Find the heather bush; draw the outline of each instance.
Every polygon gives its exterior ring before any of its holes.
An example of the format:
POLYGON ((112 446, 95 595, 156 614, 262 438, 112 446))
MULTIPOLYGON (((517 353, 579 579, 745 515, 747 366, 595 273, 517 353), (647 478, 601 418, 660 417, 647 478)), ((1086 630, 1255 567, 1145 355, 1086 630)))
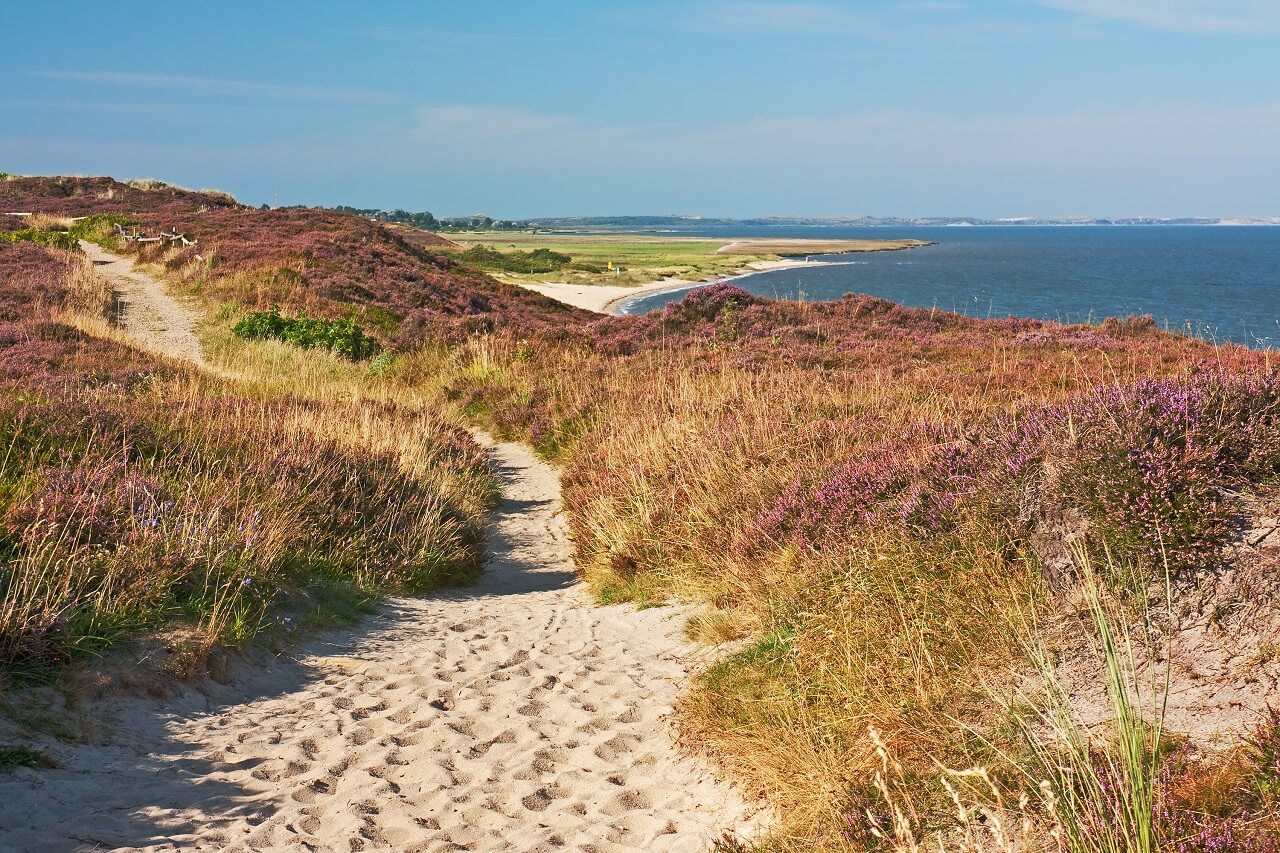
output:
POLYGON ((1206 372, 1185 380, 1148 380, 1128 386, 1105 387, 1061 403, 975 424, 966 432, 941 424, 916 425, 885 443, 860 450, 855 457, 822 474, 798 477, 741 533, 738 548, 760 543, 834 549, 856 541, 860 529, 891 527, 909 536, 926 537, 951 529, 962 516, 984 515, 995 530, 1016 539, 1034 536, 1045 515, 1077 511, 1089 526, 1097 557, 1105 553, 1148 580, 1166 565, 1180 578, 1217 561, 1239 511, 1238 491, 1273 482, 1280 469, 1280 384, 1272 377, 1231 377, 1206 372))
POLYGON ((203 377, 72 325, 96 328, 77 305, 110 292, 80 257, 25 244, 0 248, 0 287, 13 292, 18 309, 0 325, 0 441, 6 449, 0 464, 0 667, 55 665, 130 636, 180 626, 207 644, 241 642, 266 629, 329 613, 341 598, 420 589, 467 579, 479 568, 483 513, 493 495, 484 455, 465 434, 424 411, 349 395, 305 399, 281 392, 244 396, 232 384, 203 377))
MULTIPOLYGON (((394 456, 345 446, 302 425, 306 421, 345 420, 354 414, 300 401, 255 402, 226 396, 215 388, 171 390, 172 385, 129 393, 114 385, 99 389, 83 386, 12 404, 0 413, 0 432, 10 450, 4 473, 4 537, 7 558, 0 586, 0 660, 53 663, 113 637, 158 626, 184 613, 213 638, 237 642, 253 634, 320 575, 368 591, 421 589, 466 577, 478 567, 480 485, 464 485, 483 462, 474 453, 454 463, 434 462, 422 474, 410 474, 394 456), (456 482, 440 479, 441 468, 455 471, 456 482)), ((419 416, 402 425, 441 441, 442 426, 419 416)))
POLYGON ((172 186, 133 186, 105 177, 60 177, 38 176, 13 177, 0 183, 0 210, 32 211, 58 215, 79 216, 99 213, 122 214, 142 212, 163 213, 170 216, 207 209, 239 206, 234 200, 224 194, 196 192, 172 186))
POLYGON ((1114 556, 1134 563, 1148 575, 1167 562, 1176 576, 1207 567, 1217 560, 1239 510, 1237 492, 1273 480, 1280 472, 1280 382, 1273 377, 1232 377, 1210 372, 1184 381, 1145 380, 1129 386, 1103 388, 1055 412, 1062 443, 1055 449, 1060 473, 1056 489, 1063 500, 1079 504, 1114 556))
POLYGON ((69 251, 28 242, 8 243, 0 239, 0 321, 44 319, 63 311, 72 311, 94 316, 101 316, 109 303, 111 292, 109 284, 97 274, 79 250, 69 251))
MULTIPOLYGON (((1280 798, 1274 785, 1274 770, 1266 768, 1265 759, 1247 739, 1243 748, 1216 755, 1198 753, 1188 744, 1180 745, 1164 758, 1159 781, 1156 817, 1163 849, 1176 853, 1275 853, 1280 850, 1280 798)), ((1254 734, 1275 742, 1276 721, 1274 715, 1254 728, 1254 734)))

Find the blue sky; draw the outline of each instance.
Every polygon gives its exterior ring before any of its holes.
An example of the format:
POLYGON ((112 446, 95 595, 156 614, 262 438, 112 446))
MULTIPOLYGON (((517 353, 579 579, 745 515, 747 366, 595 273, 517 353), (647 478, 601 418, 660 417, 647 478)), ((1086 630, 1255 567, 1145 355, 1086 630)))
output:
POLYGON ((726 215, 1280 215, 1280 0, 893 0, 858 2, 576 2, 220 2, 212 12, 181 5, 171 13, 125 14, 119 4, 70 2, 19 5, 5 14, 0 171, 158 177, 188 186, 222 188, 249 202, 340 204, 510 216, 627 213, 726 215))

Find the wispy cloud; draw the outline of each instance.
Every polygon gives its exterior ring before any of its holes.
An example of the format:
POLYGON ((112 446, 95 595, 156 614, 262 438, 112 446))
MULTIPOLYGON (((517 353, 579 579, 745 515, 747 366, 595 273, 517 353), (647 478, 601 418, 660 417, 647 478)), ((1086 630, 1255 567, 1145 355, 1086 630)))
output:
POLYGON ((940 116, 911 111, 868 114, 758 118, 699 128, 660 123, 613 124, 582 117, 474 105, 426 109, 412 126, 347 127, 331 136, 196 145, 134 140, 85 145, 81 137, 41 138, 0 131, 0 159, 20 171, 66 171, 68 165, 109 173, 162 173, 180 180, 220 183, 262 198, 271 186, 292 186, 315 201, 317 192, 335 193, 327 200, 459 211, 483 209, 515 216, 578 212, 693 210, 710 214, 800 213, 965 214, 1219 215, 1230 212, 1272 213, 1280 185, 1280 102, 1248 106, 1171 105, 1024 116, 940 116), (339 185, 317 183, 316 175, 359 176, 339 185))
POLYGON ((1251 182, 1245 176, 1276 172, 1280 159, 1269 142, 1280 137, 1280 112, 1275 103, 1248 107, 1169 105, 1110 111, 1078 111, 1036 116, 938 116, 908 111, 844 116, 760 118, 696 129, 658 123, 614 125, 583 118, 468 106, 427 110, 416 132, 361 145, 361 152, 378 151, 378 162, 399 163, 406 174, 429 167, 435 179, 489 181, 499 187, 520 185, 536 195, 538 182, 553 181, 567 194, 604 180, 620 194, 615 209, 664 191, 677 206, 707 206, 706 198, 764 211, 770 193, 793 194, 795 201, 774 201, 800 212, 935 212, 955 206, 955 198, 976 200, 989 214, 1028 209, 1038 213, 1207 213, 1264 208, 1280 187, 1276 180, 1251 182), (1211 163, 1205 161, 1206 150, 1217 152, 1211 163))
POLYGON ((281 84, 203 77, 110 71, 43 70, 31 72, 32 76, 54 80, 116 87, 195 91, 210 94, 290 100, 393 103, 399 100, 395 95, 380 91, 349 87, 281 84))
POLYGON ((717 2, 704 9, 696 21, 704 28, 719 32, 770 33, 790 32, 794 33, 869 34, 866 18, 848 9, 824 3, 808 2, 771 2, 767 0, 733 0, 733 2, 717 2))
POLYGON ((1262 34, 1280 31, 1280 4, 1274 0, 1035 0, 1042 6, 1079 14, 1094 19, 1117 21, 1168 31, 1209 34, 1262 34))
POLYGON ((171 104, 147 104, 54 100, 0 100, 0 109, 16 109, 59 110, 75 112, 93 111, 91 112, 168 116, 181 109, 181 105, 171 104))
POLYGON ((432 44, 461 47, 468 47, 508 41, 510 36, 498 33, 487 33, 465 32, 428 28, 413 28, 386 26, 374 26, 340 31, 341 34, 387 42, 432 44))
MULTIPOLYGON (((987 7, 976 7, 960 0, 907 0, 886 4, 841 5, 827 2, 800 2, 796 0, 716 0, 683 19, 686 26, 712 34, 735 33, 767 36, 790 35, 812 38, 833 37, 844 41, 893 42, 898 44, 967 42, 986 37, 1036 38, 1095 37, 1090 28, 1065 21, 1033 21, 1000 13, 987 7)), ((1051 4, 1057 0, 1033 0, 1051 4)))
POLYGON ((946 13, 962 11, 969 9, 969 4, 958 0, 905 0, 896 4, 894 8, 899 11, 909 12, 946 13))
POLYGON ((553 133, 564 133, 582 129, 587 124, 579 119, 533 113, 516 109, 463 106, 425 108, 420 114, 419 131, 427 136, 461 138, 473 141, 487 139, 505 141, 509 138, 516 138, 553 133))

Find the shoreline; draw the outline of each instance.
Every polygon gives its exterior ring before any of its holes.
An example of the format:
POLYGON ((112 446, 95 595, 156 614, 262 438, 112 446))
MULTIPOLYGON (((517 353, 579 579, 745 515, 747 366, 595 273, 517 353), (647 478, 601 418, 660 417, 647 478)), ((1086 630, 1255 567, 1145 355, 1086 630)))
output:
MULTIPOLYGON (((641 297, 735 281, 764 272, 815 266, 837 266, 849 262, 841 261, 814 261, 791 257, 773 261, 754 261, 736 269, 727 275, 707 280, 690 280, 675 278, 667 278, 635 286, 573 284, 566 282, 516 282, 519 286, 572 306, 607 316, 628 316, 620 310, 625 304, 641 297)), ((910 246, 876 251, 895 251, 918 247, 910 246)), ((865 252, 850 252, 840 254, 861 254, 865 252)))

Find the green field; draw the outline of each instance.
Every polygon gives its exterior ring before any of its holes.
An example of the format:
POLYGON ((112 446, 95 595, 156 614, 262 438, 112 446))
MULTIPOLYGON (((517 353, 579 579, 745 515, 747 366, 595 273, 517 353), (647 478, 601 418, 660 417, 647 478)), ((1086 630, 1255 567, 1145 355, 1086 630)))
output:
POLYGON ((588 284, 639 285, 669 277, 693 280, 703 280, 729 274, 754 261, 778 259, 774 254, 737 255, 717 254, 717 250, 733 241, 690 238, 668 238, 629 234, 596 234, 460 232, 448 234, 450 239, 467 248, 482 245, 501 251, 527 251, 544 248, 570 256, 574 260, 570 266, 550 273, 532 274, 491 273, 502 281, 559 281, 588 284), (611 263, 621 271, 609 271, 607 267, 611 263))

